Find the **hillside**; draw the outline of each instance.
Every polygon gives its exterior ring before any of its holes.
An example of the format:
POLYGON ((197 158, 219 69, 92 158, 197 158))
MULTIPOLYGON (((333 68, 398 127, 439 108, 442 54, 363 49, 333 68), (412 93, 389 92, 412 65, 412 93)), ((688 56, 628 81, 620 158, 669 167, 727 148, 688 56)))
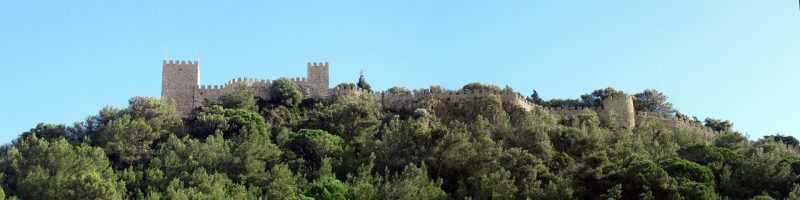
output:
POLYGON ((650 90, 631 95, 609 88, 594 91, 577 99, 542 100, 535 91, 531 97, 521 97, 513 89, 474 83, 453 91, 436 87, 414 91, 399 87, 374 92, 362 78, 357 84, 340 84, 330 98, 305 98, 301 86, 282 78, 271 85, 269 99, 260 98, 251 88, 242 87, 215 100, 207 100, 186 118, 176 111, 175 103, 168 99, 133 97, 127 108, 103 108, 99 113, 73 125, 40 124, 2 148, 0 160, 2 199, 791 199, 800 199, 800 156, 797 140, 791 136, 771 135, 752 142, 733 129, 733 122, 717 119, 700 120, 678 112, 659 91, 650 90))

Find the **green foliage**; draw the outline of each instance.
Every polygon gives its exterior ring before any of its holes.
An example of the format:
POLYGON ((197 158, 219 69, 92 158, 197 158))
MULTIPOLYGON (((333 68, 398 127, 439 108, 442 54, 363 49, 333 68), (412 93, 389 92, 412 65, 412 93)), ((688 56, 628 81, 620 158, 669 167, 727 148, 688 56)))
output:
POLYGON ((328 200, 346 200, 349 192, 348 186, 342 182, 333 177, 328 176, 324 176, 310 184, 309 188, 305 192, 306 196, 311 197, 315 199, 328 200))
POLYGON ((51 142, 35 137, 30 137, 18 142, 5 152, 3 163, 5 169, 7 188, 15 188, 12 193, 24 199, 121 199, 125 193, 123 183, 118 180, 102 149, 82 144, 75 147, 62 138, 51 142))
POLYGON ((712 130, 722 132, 727 132, 732 130, 733 125, 730 121, 726 120, 717 119, 711 118, 706 118, 705 121, 705 127, 711 128, 712 130))
POLYGON ((750 200, 773 200, 775 199, 768 195, 759 195, 754 197, 750 200))
POLYGON ((401 174, 390 177, 386 184, 382 187, 382 195, 379 199, 409 199, 428 200, 445 199, 447 195, 445 192, 440 189, 441 181, 436 181, 429 178, 426 172, 427 171, 426 166, 418 167, 412 163, 405 168, 401 174))
POLYGON ((257 97, 255 96, 256 92, 252 89, 243 85, 238 85, 234 87, 234 91, 230 93, 223 95, 219 97, 219 101, 223 107, 227 108, 236 109, 248 110, 253 111, 257 111, 257 97))
MULTIPOLYGON (((270 100, 257 102, 253 92, 243 89, 227 95, 218 102, 207 102, 185 119, 177 115, 172 102, 143 97, 132 98, 126 108, 104 108, 96 115, 74 125, 39 124, 10 144, 0 148, 0 199, 217 199, 605 199, 800 199, 800 159, 796 138, 776 134, 753 142, 733 130, 729 121, 708 119, 706 125, 722 133, 708 137, 702 129, 682 127, 654 118, 639 119, 635 129, 624 131, 611 130, 601 125, 597 112, 587 111, 565 118, 550 115, 548 109, 536 108, 526 110, 509 103, 497 94, 401 101, 402 109, 383 108, 380 99, 368 97, 342 97, 323 99, 303 99, 300 86, 283 78, 272 85, 270 100)), ((531 100, 545 106, 589 106, 601 104, 603 99, 623 92, 609 88, 595 91, 579 100, 537 100, 536 93, 531 100)), ((671 108, 662 93, 648 90, 637 96, 637 109, 650 112, 668 112, 671 108)), ((513 93, 511 88, 474 83, 464 86, 462 90, 513 93)), ((387 92, 391 95, 410 95, 411 91, 396 86, 387 92)), ((430 88, 431 93, 447 92, 435 86, 430 88)), ((368 89, 364 79, 356 87, 368 89)), ((676 118, 690 120, 687 116, 677 113, 676 118)))
POLYGON ((410 95, 411 93, 411 91, 406 88, 397 86, 396 86, 387 90, 388 95, 389 94, 401 96, 406 95, 410 95))
POLYGON ((290 80, 285 78, 280 78, 280 79, 273 81, 270 90, 271 102, 281 105, 292 107, 298 105, 302 101, 303 95, 300 88, 297 84, 290 80))
POLYGON ((289 149, 305 161, 305 167, 313 171, 321 168, 323 164, 323 159, 327 157, 339 157, 343 150, 344 143, 342 138, 322 130, 312 130, 304 129, 296 133, 290 135, 290 139, 286 146, 289 149))
POLYGON ((789 194, 786 199, 789 200, 800 200, 800 186, 797 185, 799 184, 794 184, 792 191, 789 194))
POLYGON ((728 133, 724 133, 718 137, 713 142, 714 146, 731 149, 734 150, 741 148, 745 146, 747 142, 747 138, 741 134, 737 132, 726 132, 728 133))
POLYGON ((142 119, 133 119, 129 114, 112 121, 96 136, 95 142, 106 150, 112 160, 118 161, 125 166, 140 163, 146 161, 151 155, 152 151, 151 147, 153 142, 161 137, 160 133, 154 130, 142 119))
POLYGON ((792 136, 785 136, 778 134, 776 135, 772 135, 764 136, 763 140, 770 140, 782 143, 788 146, 797 147, 800 143, 797 139, 792 136))
POLYGON ((372 89, 369 83, 367 83, 366 79, 363 73, 361 73, 358 80, 356 84, 358 88, 363 89, 368 91, 372 91, 372 89))
POLYGON ((306 123, 308 127, 325 130, 331 133, 337 134, 348 140, 360 135, 376 131, 382 115, 378 106, 375 102, 359 98, 337 98, 333 103, 318 110, 310 111, 309 118, 306 123))
POLYGON ((634 106, 636 111, 644 112, 667 113, 672 113, 676 111, 672 108, 672 104, 667 101, 668 97, 662 93, 656 90, 652 89, 647 89, 641 93, 635 94, 634 97, 634 106))
POLYGON ((680 179, 684 179, 700 183, 713 183, 713 175, 710 169, 706 167, 696 163, 689 161, 681 159, 670 159, 661 162, 662 168, 668 172, 672 177, 680 179))
POLYGON ((286 164, 281 164, 273 167, 270 171, 270 183, 268 184, 266 197, 269 199, 303 199, 304 197, 301 193, 302 190, 300 181, 301 177, 296 177, 286 164))
POLYGON ((501 88, 495 85, 484 84, 476 82, 472 82, 474 83, 470 83, 463 86, 461 90, 483 91, 497 92, 501 91, 501 88))
POLYGON ((26 138, 35 136, 36 137, 44 139, 51 140, 62 138, 68 138, 69 134, 66 127, 64 125, 48 124, 40 123, 34 128, 27 132, 22 133, 21 138, 26 138))
POLYGON ((531 96, 527 98, 527 100, 536 104, 538 104, 540 105, 544 103, 544 101, 540 96, 537 90, 533 90, 531 96))
POLYGON ((607 88, 593 91, 592 93, 583 95, 581 96, 580 101, 584 106, 598 106, 602 105, 602 101, 606 99, 608 97, 618 95, 623 95, 624 93, 611 87, 607 88))

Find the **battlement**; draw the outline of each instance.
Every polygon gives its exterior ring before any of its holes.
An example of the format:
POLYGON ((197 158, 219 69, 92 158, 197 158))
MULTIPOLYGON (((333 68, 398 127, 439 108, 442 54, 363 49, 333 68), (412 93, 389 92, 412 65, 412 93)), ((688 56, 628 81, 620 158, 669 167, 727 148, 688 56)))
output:
POLYGON ((291 78, 287 78, 290 80, 297 83, 303 83, 308 82, 307 78, 303 77, 295 77, 291 78))
POLYGON ((363 89, 358 87, 354 85, 340 85, 342 86, 338 86, 333 89, 332 90, 332 95, 335 96, 361 96, 374 95, 373 91, 363 89))
POLYGON ((164 65, 199 65, 199 61, 193 60, 163 60, 162 63, 164 65))
POLYGON ((308 64, 307 62, 307 67, 310 68, 328 68, 329 66, 328 62, 309 62, 308 64))
MULTIPOLYGON (((162 97, 172 99, 176 102, 176 108, 178 112, 184 116, 188 116, 192 110, 199 106, 207 99, 214 100, 224 95, 236 91, 233 89, 242 86, 252 88, 255 90, 257 96, 264 98, 269 98, 269 88, 272 84, 272 80, 243 77, 230 80, 221 85, 203 85, 199 84, 200 80, 199 71, 199 61, 193 60, 168 60, 162 60, 162 97)), ((329 65, 327 62, 321 63, 307 63, 307 77, 288 78, 302 88, 303 93, 312 97, 318 98, 327 97, 329 92, 329 65)))
POLYGON ((673 115, 666 115, 662 113, 644 112, 638 112, 636 118, 637 116, 637 121, 644 121, 648 119, 656 120, 673 128, 677 128, 693 130, 705 135, 707 139, 715 135, 721 134, 721 132, 712 129, 701 124, 697 123, 693 120, 685 118, 680 118, 673 115))

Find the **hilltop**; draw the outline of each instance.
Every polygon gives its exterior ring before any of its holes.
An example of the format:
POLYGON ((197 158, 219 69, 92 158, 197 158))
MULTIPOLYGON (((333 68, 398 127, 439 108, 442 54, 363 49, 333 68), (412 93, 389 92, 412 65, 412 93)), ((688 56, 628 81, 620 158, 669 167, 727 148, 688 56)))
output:
POLYGON ((226 91, 198 101, 193 97, 189 108, 170 98, 133 97, 126 108, 103 108, 99 113, 73 125, 40 124, 1 149, 2 197, 26 199, 467 199, 790 199, 800 198, 800 157, 797 140, 790 136, 773 135, 752 142, 734 130, 732 122, 718 119, 700 120, 678 112, 667 100, 667 96, 653 89, 630 95, 610 88, 596 90, 577 99, 542 100, 537 93, 525 98, 511 88, 475 83, 451 90, 435 86, 414 90, 397 87, 384 91, 373 91, 363 76, 355 83, 345 83, 326 90, 309 90, 303 86, 309 79, 281 79, 270 81, 239 79, 223 86, 188 86, 192 91, 215 90, 226 91))

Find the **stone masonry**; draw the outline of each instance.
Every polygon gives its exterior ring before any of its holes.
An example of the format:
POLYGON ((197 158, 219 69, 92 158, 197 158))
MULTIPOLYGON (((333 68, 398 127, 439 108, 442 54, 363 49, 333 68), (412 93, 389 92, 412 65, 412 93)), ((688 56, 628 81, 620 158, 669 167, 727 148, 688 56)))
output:
MULTIPOLYGON (((345 86, 333 88, 329 88, 329 63, 307 63, 307 77, 301 78, 289 78, 300 86, 304 95, 314 98, 325 98, 341 96, 364 96, 376 100, 384 109, 413 109, 415 102, 421 102, 426 99, 439 98, 453 99, 473 97, 477 95, 498 95, 504 103, 520 107, 525 110, 542 109, 553 115, 564 118, 577 115, 588 110, 597 113, 602 123, 609 128, 622 129, 633 129, 636 125, 637 118, 642 118, 634 110, 633 97, 625 95, 618 95, 609 97, 603 100, 602 106, 596 107, 564 108, 553 108, 543 107, 532 103, 519 94, 508 91, 479 91, 461 90, 457 91, 424 89, 411 91, 406 94, 391 94, 387 92, 373 92, 350 86, 345 86)), ((214 100, 235 90, 236 86, 244 86, 252 88, 256 91, 256 95, 264 99, 269 99, 269 89, 272 83, 270 80, 246 78, 239 78, 231 80, 222 85, 200 85, 199 61, 164 60, 162 64, 162 97, 172 99, 176 105, 177 112, 187 118, 194 109, 200 106, 205 99, 214 100)))
MULTIPOLYGON (((264 98, 269 98, 269 89, 271 84, 270 80, 243 78, 232 79, 223 85, 199 85, 200 78, 198 61, 188 61, 164 60, 162 64, 162 97, 171 99, 175 102, 177 112, 183 116, 189 116, 193 109, 200 106, 205 99, 216 99, 225 94, 231 93, 235 90, 235 86, 245 86, 253 88, 257 96, 264 98)), ((329 67, 328 63, 307 63, 307 78, 289 78, 301 87, 305 96, 318 97, 327 97, 330 91, 329 86, 329 67)))

